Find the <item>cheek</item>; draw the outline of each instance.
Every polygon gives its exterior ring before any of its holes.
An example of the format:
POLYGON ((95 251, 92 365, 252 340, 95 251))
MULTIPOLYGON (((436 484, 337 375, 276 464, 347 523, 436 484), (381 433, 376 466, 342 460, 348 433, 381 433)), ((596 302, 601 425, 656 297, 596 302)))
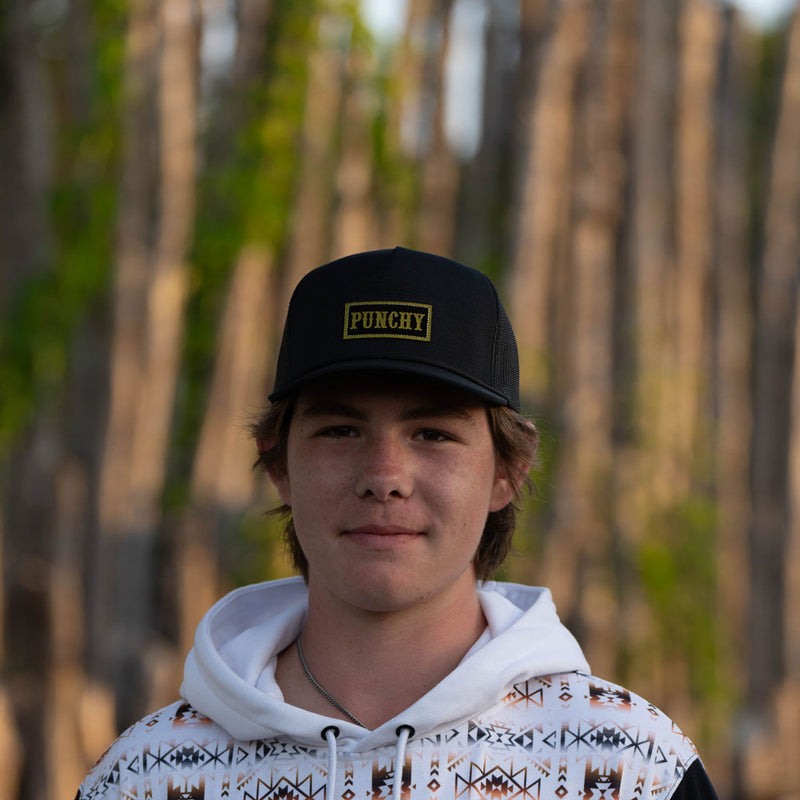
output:
POLYGON ((493 460, 477 459, 469 463, 462 463, 449 470, 442 470, 433 473, 431 479, 434 492, 442 499, 446 498, 446 502, 452 514, 461 518, 463 527, 468 528, 474 527, 482 532, 486 516, 493 508, 495 497, 495 472, 493 460))
POLYGON ((321 456, 319 452, 310 452, 300 447, 290 449, 287 461, 290 487, 294 515, 312 516, 321 512, 344 493, 347 482, 347 467, 342 462, 342 458, 321 456))

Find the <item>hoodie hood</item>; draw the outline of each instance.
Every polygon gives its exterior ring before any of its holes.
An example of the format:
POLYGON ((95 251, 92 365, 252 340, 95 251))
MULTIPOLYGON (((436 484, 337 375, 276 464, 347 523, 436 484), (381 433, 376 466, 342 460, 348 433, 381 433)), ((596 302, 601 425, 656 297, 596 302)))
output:
POLYGON ((306 585, 300 577, 252 585, 234 591, 215 604, 199 623, 192 649, 187 657, 181 694, 195 709, 214 720, 236 739, 245 740, 286 737, 301 744, 318 746, 323 729, 334 724, 339 730, 338 744, 357 754, 396 741, 398 728, 413 728, 415 738, 452 726, 502 699, 513 684, 530 678, 563 672, 590 670, 577 641, 560 622, 548 589, 495 582, 479 584, 478 595, 489 629, 448 676, 398 716, 370 732, 350 722, 317 714, 285 703, 274 677, 278 654, 297 638, 306 619, 308 599, 306 585))

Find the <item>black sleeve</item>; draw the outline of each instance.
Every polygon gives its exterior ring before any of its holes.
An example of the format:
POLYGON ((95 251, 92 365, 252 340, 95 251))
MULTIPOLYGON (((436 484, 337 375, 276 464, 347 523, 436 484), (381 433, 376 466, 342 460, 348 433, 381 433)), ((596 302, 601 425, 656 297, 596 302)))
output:
POLYGON ((679 785, 671 796, 671 800, 718 800, 717 795, 700 760, 696 759, 690 766, 684 775, 679 785))

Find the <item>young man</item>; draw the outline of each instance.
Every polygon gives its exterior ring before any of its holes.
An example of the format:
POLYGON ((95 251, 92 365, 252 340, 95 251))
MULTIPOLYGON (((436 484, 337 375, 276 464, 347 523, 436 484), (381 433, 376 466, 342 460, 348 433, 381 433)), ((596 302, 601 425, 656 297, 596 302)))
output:
POLYGON ((508 550, 514 523, 513 501, 523 486, 536 449, 536 429, 519 414, 517 350, 510 324, 491 282, 480 273, 443 258, 399 248, 350 256, 313 271, 300 282, 290 303, 270 407, 254 428, 261 462, 284 501, 287 545, 301 577, 245 587, 218 602, 202 620, 186 664, 181 700, 134 725, 110 748, 79 790, 78 798, 213 798, 327 800, 493 798, 715 798, 694 746, 664 714, 627 690, 591 676, 578 644, 559 621, 547 590, 490 581, 508 550))

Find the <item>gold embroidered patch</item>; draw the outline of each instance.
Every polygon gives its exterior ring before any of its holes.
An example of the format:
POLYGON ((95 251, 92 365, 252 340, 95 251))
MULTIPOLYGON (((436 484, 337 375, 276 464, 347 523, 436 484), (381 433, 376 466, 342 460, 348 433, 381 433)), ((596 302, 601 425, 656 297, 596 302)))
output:
POLYGON ((430 341, 432 314, 432 306, 427 304, 386 301, 377 301, 367 302, 360 301, 345 304, 344 321, 344 339, 369 338, 394 338, 430 341))

